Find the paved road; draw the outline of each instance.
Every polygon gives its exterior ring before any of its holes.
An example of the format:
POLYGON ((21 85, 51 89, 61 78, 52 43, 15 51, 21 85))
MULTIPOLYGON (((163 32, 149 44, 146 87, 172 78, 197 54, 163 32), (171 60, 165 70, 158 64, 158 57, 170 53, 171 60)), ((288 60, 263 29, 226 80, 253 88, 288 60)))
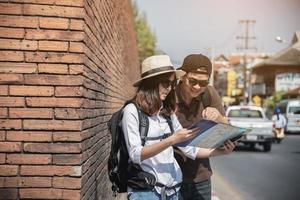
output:
POLYGON ((213 179, 213 190, 218 195, 221 200, 289 200, 300 199, 300 134, 295 135, 287 135, 281 144, 273 144, 271 152, 263 152, 259 145, 254 151, 253 151, 246 147, 237 147, 237 150, 233 154, 226 156, 218 157, 211 159, 212 165, 214 172, 213 179))

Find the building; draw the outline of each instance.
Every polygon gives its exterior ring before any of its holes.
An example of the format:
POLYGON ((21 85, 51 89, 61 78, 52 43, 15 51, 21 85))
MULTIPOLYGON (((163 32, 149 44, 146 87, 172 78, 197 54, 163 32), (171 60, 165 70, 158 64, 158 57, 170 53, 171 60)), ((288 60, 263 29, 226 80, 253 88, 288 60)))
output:
POLYGON ((296 32, 289 47, 279 52, 273 56, 253 66, 252 71, 252 75, 253 79, 252 81, 253 87, 252 91, 254 95, 258 95, 264 97, 271 96, 274 92, 281 91, 287 92, 287 91, 295 89, 300 86, 300 32, 296 32))

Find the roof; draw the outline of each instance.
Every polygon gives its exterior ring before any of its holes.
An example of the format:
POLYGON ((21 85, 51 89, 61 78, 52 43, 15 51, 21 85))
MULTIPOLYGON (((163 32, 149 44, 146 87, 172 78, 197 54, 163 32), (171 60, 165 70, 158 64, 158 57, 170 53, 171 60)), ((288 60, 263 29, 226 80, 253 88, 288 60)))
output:
POLYGON ((254 66, 254 68, 258 68, 264 66, 284 65, 285 66, 299 66, 300 68, 300 31, 297 31, 294 35, 291 46, 279 52, 278 53, 262 62, 261 62, 254 66))

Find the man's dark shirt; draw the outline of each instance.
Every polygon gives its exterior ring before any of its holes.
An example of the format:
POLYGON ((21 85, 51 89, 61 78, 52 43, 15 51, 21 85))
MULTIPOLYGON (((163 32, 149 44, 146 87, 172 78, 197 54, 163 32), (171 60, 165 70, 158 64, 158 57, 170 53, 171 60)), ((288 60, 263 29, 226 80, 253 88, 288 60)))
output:
MULTIPOLYGON (((202 159, 197 158, 196 161, 186 157, 186 160, 184 161, 183 157, 179 156, 179 154, 174 154, 182 170, 183 174, 183 182, 188 183, 205 181, 205 180, 209 179, 212 174, 212 169, 211 171, 210 163, 208 158, 202 159)), ((190 126, 194 123, 202 119, 202 112, 204 109, 201 98, 203 93, 198 96, 191 101, 190 105, 186 105, 181 96, 180 95, 181 85, 180 83, 176 89, 178 99, 177 103, 178 107, 176 114, 181 124, 184 128, 188 128, 190 126)), ((215 107, 222 115, 226 114, 222 104, 221 98, 215 88, 211 86, 207 86, 207 90, 209 91, 211 99, 210 107, 215 107)))

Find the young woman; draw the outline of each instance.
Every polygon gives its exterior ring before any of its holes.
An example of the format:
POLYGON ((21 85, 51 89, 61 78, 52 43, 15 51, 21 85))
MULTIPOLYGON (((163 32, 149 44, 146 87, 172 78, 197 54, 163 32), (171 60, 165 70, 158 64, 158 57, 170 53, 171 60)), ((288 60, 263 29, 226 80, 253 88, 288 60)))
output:
MULTIPOLYGON (((174 69, 167 55, 158 55, 152 56, 144 60, 142 64, 142 72, 141 79, 135 82, 134 86, 138 87, 137 92, 133 100, 135 104, 128 104, 123 111, 122 127, 125 137, 127 147, 129 154, 129 158, 132 162, 140 165, 144 172, 148 172, 155 176, 156 180, 156 184, 153 190, 135 190, 128 187, 128 199, 158 200, 163 199, 178 200, 178 193, 182 179, 182 173, 174 157, 173 145, 187 140, 195 136, 197 130, 193 129, 190 130, 182 128, 174 113, 176 109, 176 98, 174 88, 176 84, 176 78, 185 74, 185 72, 174 69), (148 140, 142 145, 139 129, 139 124, 138 111, 136 106, 142 111, 148 115, 149 123, 149 128, 147 137, 152 138, 161 138, 156 140, 148 140), (171 131, 167 121, 166 116, 170 117, 174 131, 172 135, 166 138, 161 136, 171 133, 171 131)), ((227 142, 224 149, 205 149, 194 147, 180 147, 180 150, 188 157, 194 159, 197 157, 205 157, 230 153, 234 147, 234 143, 227 142)))

